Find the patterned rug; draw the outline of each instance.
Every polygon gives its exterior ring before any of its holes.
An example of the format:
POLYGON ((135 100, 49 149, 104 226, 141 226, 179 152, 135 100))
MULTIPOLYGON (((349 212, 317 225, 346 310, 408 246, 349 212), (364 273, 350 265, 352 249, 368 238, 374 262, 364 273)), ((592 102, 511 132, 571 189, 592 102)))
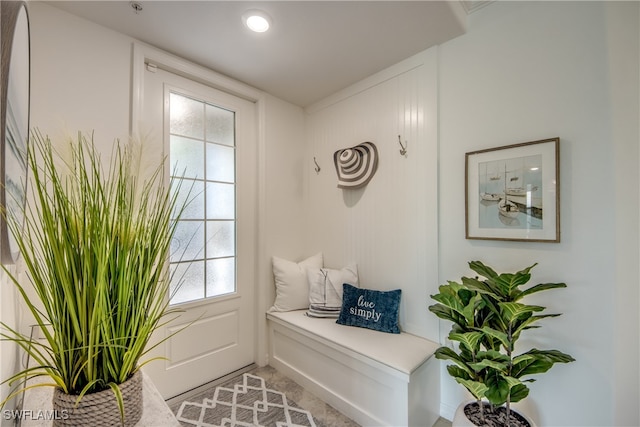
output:
POLYGON ((263 378, 251 374, 245 373, 240 381, 226 383, 216 387, 213 393, 206 391, 190 399, 194 401, 183 401, 177 410, 176 417, 182 426, 213 427, 247 427, 251 426, 278 427, 321 427, 309 412, 300 408, 293 402, 287 399, 284 393, 269 388, 267 384, 263 378), (200 400, 203 395, 207 396, 200 400))

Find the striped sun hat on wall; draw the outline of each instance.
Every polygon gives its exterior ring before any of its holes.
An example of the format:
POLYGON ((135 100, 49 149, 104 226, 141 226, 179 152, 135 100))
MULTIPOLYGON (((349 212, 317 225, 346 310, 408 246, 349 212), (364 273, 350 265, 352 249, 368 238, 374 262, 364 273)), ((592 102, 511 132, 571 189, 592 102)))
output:
POLYGON ((371 142, 364 142, 354 147, 339 150, 334 153, 334 161, 338 177, 338 188, 353 189, 361 187, 367 184, 376 172, 378 161, 378 155, 376 146, 371 142))

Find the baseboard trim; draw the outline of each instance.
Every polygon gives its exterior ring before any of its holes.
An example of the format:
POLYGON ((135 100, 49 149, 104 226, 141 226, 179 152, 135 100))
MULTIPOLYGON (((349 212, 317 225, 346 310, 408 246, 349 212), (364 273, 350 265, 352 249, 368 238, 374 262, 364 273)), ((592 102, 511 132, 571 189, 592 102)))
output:
POLYGON ((457 406, 452 406, 446 403, 441 401, 440 406, 440 416, 445 419, 451 421, 454 417, 457 406))

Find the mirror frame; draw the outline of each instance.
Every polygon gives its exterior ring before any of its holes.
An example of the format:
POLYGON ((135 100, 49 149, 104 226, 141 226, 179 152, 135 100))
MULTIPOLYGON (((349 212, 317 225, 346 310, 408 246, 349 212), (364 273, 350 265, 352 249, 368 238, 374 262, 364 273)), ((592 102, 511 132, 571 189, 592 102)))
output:
POLYGON ((30 129, 30 90, 31 70, 30 47, 30 26, 27 5, 26 1, 9 1, 1 0, 0 5, 0 208, 3 213, 0 217, 0 261, 4 264, 14 263, 19 255, 19 251, 14 242, 5 215, 12 215, 12 209, 18 209, 18 215, 22 216, 26 195, 26 180, 27 174, 26 151, 30 129), (12 60, 15 69, 17 58, 26 61, 26 65, 18 76, 22 85, 26 84, 26 92, 13 88, 15 80, 10 79, 12 60), (15 136, 8 132, 7 120, 9 119, 16 123, 18 137, 15 141, 24 141, 24 146, 18 146, 15 142, 8 146, 15 136), (26 108, 26 117, 19 117, 16 121, 11 111, 26 108), (20 52, 14 51, 14 44, 16 40, 23 42, 21 47, 26 48, 26 52, 20 52), (22 99, 14 99, 8 93, 17 91, 22 99), (18 104, 11 109, 10 100, 18 104), (16 37, 17 31, 27 31, 21 34, 16 37), (25 20, 18 20, 23 12, 25 20), (10 193, 14 187, 14 194, 10 193))

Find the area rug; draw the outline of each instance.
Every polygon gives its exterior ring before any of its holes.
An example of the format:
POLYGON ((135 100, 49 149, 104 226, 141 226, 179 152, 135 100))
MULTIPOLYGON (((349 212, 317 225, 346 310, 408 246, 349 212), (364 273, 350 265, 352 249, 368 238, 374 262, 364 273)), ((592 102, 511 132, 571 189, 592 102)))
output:
POLYGON ((183 401, 176 413, 176 417, 182 426, 211 427, 242 427, 246 426, 275 427, 320 427, 309 412, 302 409, 282 393, 269 387, 263 378, 246 372, 237 383, 227 383, 216 387, 213 394, 200 400, 201 395, 190 398, 194 401, 183 401))

